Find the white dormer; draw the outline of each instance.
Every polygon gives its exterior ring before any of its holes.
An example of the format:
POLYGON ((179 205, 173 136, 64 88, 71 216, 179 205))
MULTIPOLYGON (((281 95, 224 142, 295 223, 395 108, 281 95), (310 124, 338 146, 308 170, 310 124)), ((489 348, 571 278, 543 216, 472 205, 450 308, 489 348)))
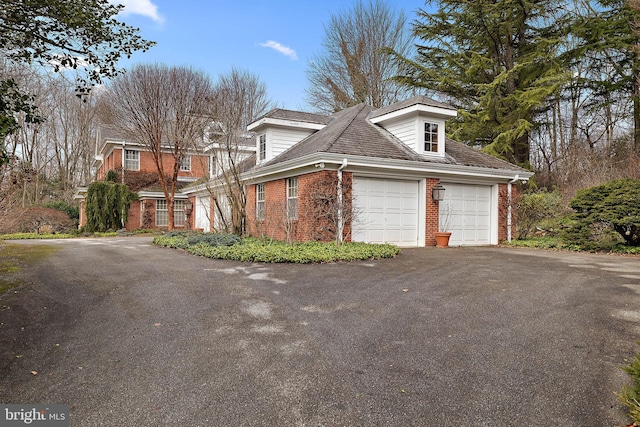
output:
POLYGON ((326 126, 330 117, 316 114, 299 112, 287 110, 276 109, 251 124, 247 128, 248 131, 255 132, 256 136, 256 163, 259 164, 270 160, 277 156, 305 138, 326 126))
POLYGON ((419 154, 444 157, 445 153, 445 120, 457 116, 457 111, 451 107, 436 102, 423 97, 415 97, 410 100, 377 110, 370 119, 372 123, 380 125, 395 136, 405 144, 419 154))

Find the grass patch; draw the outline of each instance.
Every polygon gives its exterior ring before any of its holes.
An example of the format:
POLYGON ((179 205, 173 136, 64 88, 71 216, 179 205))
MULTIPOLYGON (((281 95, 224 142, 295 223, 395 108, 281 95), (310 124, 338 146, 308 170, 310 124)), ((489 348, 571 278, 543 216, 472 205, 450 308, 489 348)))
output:
POLYGON ((12 288, 19 286, 22 282, 20 275, 21 270, 30 265, 53 253, 57 248, 52 246, 32 245, 4 244, 0 244, 0 273, 3 277, 0 280, 0 295, 12 288))
POLYGON ((512 242, 504 242, 505 245, 516 247, 551 249, 555 249, 585 252, 593 252, 612 253, 625 254, 640 255, 640 247, 629 246, 621 243, 615 243, 607 246, 597 247, 587 247, 574 243, 569 243, 563 240, 562 238, 553 236, 546 236, 544 237, 538 237, 519 240, 512 240, 512 242))
POLYGON ((640 423, 640 354, 636 354, 633 360, 627 365, 622 368, 632 379, 632 385, 628 385, 624 386, 622 392, 617 394, 620 402, 626 406, 629 412, 629 415, 635 423, 640 423))
POLYGON ((266 241, 254 238, 243 238, 232 244, 229 237, 190 239, 190 235, 173 233, 169 235, 154 237, 153 243, 160 246, 183 249, 194 255, 217 259, 235 260, 249 262, 284 263, 323 263, 339 261, 353 261, 396 257, 400 251, 396 245, 382 244, 370 244, 355 242, 349 242, 338 245, 332 242, 302 242, 290 244, 277 241, 266 241), (214 244, 218 241, 225 243, 214 244))

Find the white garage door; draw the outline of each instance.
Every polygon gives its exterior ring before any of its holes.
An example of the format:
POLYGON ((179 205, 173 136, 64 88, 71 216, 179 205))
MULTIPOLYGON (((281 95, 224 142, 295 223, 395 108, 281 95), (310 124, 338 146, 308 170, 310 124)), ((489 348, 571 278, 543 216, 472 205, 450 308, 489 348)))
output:
POLYGON ((353 193, 356 216, 353 226, 352 240, 373 243, 390 243, 402 246, 418 246, 418 203, 419 187, 417 181, 410 181, 353 177, 353 193))
POLYGON ((446 190, 444 200, 440 202, 440 223, 449 222, 448 231, 452 232, 449 244, 454 246, 465 245, 487 245, 491 243, 491 186, 460 184, 442 183, 446 190))

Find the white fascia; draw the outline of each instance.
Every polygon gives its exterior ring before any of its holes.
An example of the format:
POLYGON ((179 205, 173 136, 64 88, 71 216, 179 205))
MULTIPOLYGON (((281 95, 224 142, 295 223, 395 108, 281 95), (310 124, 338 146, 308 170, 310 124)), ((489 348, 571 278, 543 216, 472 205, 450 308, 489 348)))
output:
POLYGON ((316 131, 321 129, 327 126, 322 124, 298 121, 270 118, 263 118, 247 126, 247 130, 257 132, 260 128, 265 127, 271 126, 278 127, 284 127, 304 129, 314 130, 316 131))
POLYGON ((443 179, 450 178, 486 179, 491 181, 500 180, 510 180, 517 176, 522 180, 527 180, 535 174, 531 172, 515 171, 504 169, 497 169, 468 166, 390 159, 383 159, 360 156, 353 156, 329 153, 316 153, 311 155, 246 172, 242 177, 245 181, 257 181, 265 178, 276 179, 282 176, 293 175, 301 168, 310 167, 323 163, 325 164, 325 169, 332 169, 341 165, 344 159, 348 160, 348 171, 356 170, 370 176, 409 176, 422 177, 426 175, 443 179))
POLYGON ((420 104, 416 104, 416 105, 398 110, 373 118, 369 119, 373 124, 379 124, 403 117, 408 115, 422 113, 431 117, 436 117, 445 119, 455 117, 458 115, 456 110, 420 104))

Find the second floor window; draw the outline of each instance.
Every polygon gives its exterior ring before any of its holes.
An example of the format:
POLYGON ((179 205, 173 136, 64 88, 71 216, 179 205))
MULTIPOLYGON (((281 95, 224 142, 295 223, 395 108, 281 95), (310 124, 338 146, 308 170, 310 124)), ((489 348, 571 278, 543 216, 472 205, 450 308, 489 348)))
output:
POLYGON ((124 168, 127 170, 140 170, 140 152, 132 150, 125 150, 125 161, 124 168))
POLYGON ((182 171, 190 171, 191 169, 191 157, 189 156, 185 156, 181 158, 180 169, 182 171))
POLYGON ((438 124, 430 123, 424 123, 424 152, 438 152, 438 124))
POLYGON ((256 184, 256 218, 261 221, 265 219, 265 187, 264 183, 256 184))
POLYGON ((259 136, 259 155, 258 160, 261 161, 265 159, 266 157, 266 134, 263 134, 259 136))
POLYGON ((287 218, 294 220, 298 218, 298 177, 294 177, 287 179, 287 218))

